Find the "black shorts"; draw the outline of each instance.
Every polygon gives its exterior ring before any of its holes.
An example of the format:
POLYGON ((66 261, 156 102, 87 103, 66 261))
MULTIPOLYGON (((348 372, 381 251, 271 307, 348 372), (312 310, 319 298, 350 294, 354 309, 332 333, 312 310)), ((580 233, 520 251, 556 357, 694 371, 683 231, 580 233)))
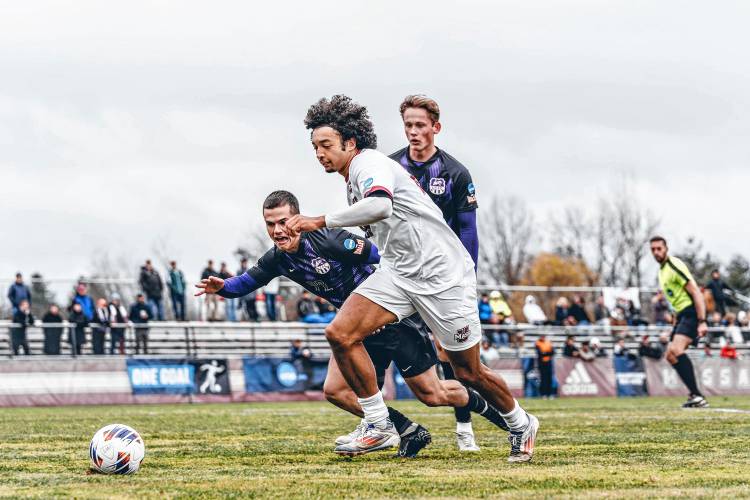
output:
POLYGON ((680 334, 692 338, 692 345, 697 346, 699 340, 698 329, 698 324, 697 311, 692 305, 677 314, 676 321, 672 332, 671 339, 673 339, 675 334, 680 334))
POLYGON ((419 322, 410 321, 412 318, 407 318, 400 323, 388 325, 380 332, 366 338, 363 343, 374 364, 379 384, 382 386, 386 370, 393 361, 403 377, 408 378, 422 374, 433 366, 437 364, 437 355, 425 329, 419 322))

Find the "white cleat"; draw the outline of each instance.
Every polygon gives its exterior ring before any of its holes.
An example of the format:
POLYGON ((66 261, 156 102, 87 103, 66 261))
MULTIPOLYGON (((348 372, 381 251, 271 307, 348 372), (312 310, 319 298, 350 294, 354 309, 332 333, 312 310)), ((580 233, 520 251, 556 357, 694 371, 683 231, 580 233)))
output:
POLYGON ((471 432, 458 432, 457 430, 456 434, 459 451, 464 452, 473 452, 480 451, 480 447, 476 444, 474 434, 471 432))
POLYGON ((534 416, 528 413, 529 424, 525 430, 521 432, 511 432, 508 438, 511 445, 511 450, 508 462, 512 463, 527 462, 531 461, 533 456, 536 437, 539 427, 539 420, 534 416))
POLYGON ((337 446, 334 452, 340 455, 351 456, 355 456, 400 446, 400 435, 391 421, 387 420, 385 426, 381 428, 376 427, 373 425, 367 425, 366 429, 355 439, 349 443, 337 446))
POLYGON ((346 435, 339 436, 335 441, 336 446, 348 444, 352 442, 364 432, 367 427, 367 422, 363 419, 361 421, 353 431, 346 435))
POLYGON ((709 406, 708 402, 707 402, 703 396, 695 395, 691 395, 688 399, 682 406, 684 408, 705 408, 709 406))

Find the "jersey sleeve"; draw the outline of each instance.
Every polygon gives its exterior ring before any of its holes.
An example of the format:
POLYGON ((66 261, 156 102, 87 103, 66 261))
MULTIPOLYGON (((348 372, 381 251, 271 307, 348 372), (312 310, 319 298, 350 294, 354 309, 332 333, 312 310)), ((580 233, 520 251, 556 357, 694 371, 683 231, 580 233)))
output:
POLYGON ((679 281, 682 286, 684 286, 690 281, 694 281, 694 280, 688 268, 683 261, 677 258, 671 257, 669 259, 669 263, 672 268, 677 276, 677 280, 679 281))
POLYGON ((362 264, 371 263, 371 257, 373 253, 377 254, 377 249, 370 241, 361 236, 352 233, 343 229, 330 230, 321 244, 323 248, 321 250, 324 255, 330 255, 339 261, 349 264, 362 264))
POLYGON ((455 204, 455 208, 457 212, 463 212, 476 210, 478 207, 475 188, 470 173, 464 167, 454 179, 452 197, 455 204))
POLYGON ((264 286, 272 280, 280 275, 276 262, 274 249, 271 249, 262 256, 255 265, 248 270, 247 273, 256 283, 259 287, 264 286))
POLYGON ((392 199, 394 190, 395 180, 395 176, 393 170, 388 164, 388 162, 368 161, 363 161, 358 163, 352 172, 352 182, 356 183, 361 193, 363 198, 374 196, 383 196, 392 199))

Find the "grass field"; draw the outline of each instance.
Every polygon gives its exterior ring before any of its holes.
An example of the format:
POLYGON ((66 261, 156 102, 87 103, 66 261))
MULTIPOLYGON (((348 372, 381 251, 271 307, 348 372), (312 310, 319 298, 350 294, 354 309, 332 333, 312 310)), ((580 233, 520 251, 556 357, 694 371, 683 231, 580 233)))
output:
POLYGON ((677 399, 644 398, 640 399, 571 399, 524 402, 541 420, 537 451, 532 464, 514 465, 507 464, 508 441, 481 418, 473 419, 481 453, 458 454, 453 436, 454 422, 449 409, 430 409, 411 402, 393 404, 432 430, 434 442, 416 460, 394 459, 388 451, 347 460, 331 453, 333 438, 356 425, 355 419, 325 403, 252 404, 0 409, 0 497, 154 498, 243 497, 515 497, 733 497, 750 496, 750 401, 746 398, 712 398, 713 406, 745 411, 681 410, 677 399), (147 455, 139 473, 133 476, 87 475, 89 439, 100 426, 117 421, 137 428, 145 439, 147 455))

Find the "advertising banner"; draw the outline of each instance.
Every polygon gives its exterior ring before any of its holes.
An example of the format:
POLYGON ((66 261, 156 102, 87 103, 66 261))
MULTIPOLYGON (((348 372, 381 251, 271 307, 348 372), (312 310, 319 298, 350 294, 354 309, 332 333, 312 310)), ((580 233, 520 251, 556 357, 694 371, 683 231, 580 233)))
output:
MULTIPOLYGON (((750 360, 733 360, 721 358, 707 358, 702 360, 692 359, 695 369, 699 387, 706 396, 723 395, 750 395, 750 360)), ((687 396, 687 390, 673 367, 664 360, 657 360, 645 359, 645 364, 649 394, 656 396, 687 396)))
POLYGON ((127 359, 126 363, 127 371, 133 394, 137 395, 146 394, 175 394, 179 395, 198 394, 229 394, 230 390, 228 366, 226 359, 127 359))
POLYGON ((615 373, 612 360, 607 358, 597 358, 591 361, 582 361, 576 358, 555 358, 555 370, 559 386, 558 395, 562 397, 577 396, 616 396, 616 390, 615 373))
POLYGON ((245 389, 247 393, 268 392, 299 392, 309 390, 321 390, 326 377, 328 361, 314 360, 305 363, 293 362, 284 358, 268 358, 246 357, 243 360, 243 369, 245 381, 245 389))
POLYGON ((644 370, 642 359, 637 357, 632 358, 627 356, 614 356, 614 363, 618 396, 647 396, 648 394, 646 379, 646 374, 644 370))

